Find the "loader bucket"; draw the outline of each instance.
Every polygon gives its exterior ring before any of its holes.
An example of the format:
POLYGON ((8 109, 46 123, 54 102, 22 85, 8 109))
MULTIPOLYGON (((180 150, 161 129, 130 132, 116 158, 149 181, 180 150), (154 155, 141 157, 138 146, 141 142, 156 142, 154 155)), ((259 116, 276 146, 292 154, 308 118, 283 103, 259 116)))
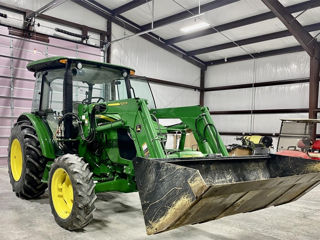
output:
POLYGON ((134 164, 136 179, 146 226, 147 234, 153 234, 165 231, 189 224, 201 223, 233 214, 248 212, 290 202, 296 200, 318 184, 320 180, 320 161, 271 154, 264 156, 226 157, 179 159, 153 159, 135 158, 134 164))

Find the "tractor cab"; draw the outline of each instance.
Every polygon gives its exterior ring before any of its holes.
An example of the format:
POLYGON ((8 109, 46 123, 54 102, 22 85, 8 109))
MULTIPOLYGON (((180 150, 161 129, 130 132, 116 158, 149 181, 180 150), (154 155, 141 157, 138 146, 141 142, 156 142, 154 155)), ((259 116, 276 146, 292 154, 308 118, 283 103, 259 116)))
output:
MULTIPOLYGON (((28 70, 35 72, 36 80, 32 108, 32 112, 36 113, 46 119, 53 135, 54 140, 57 140, 57 132, 60 131, 59 126, 59 120, 68 113, 78 115, 79 110, 83 109, 83 105, 88 105, 98 103, 107 103, 112 104, 112 102, 139 97, 147 100, 149 109, 155 108, 155 103, 148 81, 141 77, 133 76, 135 72, 133 69, 121 66, 98 62, 62 57, 53 57, 33 62, 28 65, 28 70)), ((66 120, 65 124, 69 125, 72 127, 64 127, 72 130, 65 132, 67 138, 75 138, 79 133, 79 129, 66 120)))
POLYGON ((36 80, 32 109, 34 112, 53 113, 57 116, 61 116, 64 111, 70 111, 72 105, 72 112, 77 112, 79 104, 87 104, 103 102, 107 102, 139 97, 147 99, 150 108, 155 108, 155 104, 151 90, 147 80, 137 77, 129 78, 135 74, 134 70, 126 67, 104 63, 63 57, 52 57, 30 63, 28 66, 28 70, 35 72, 36 80))

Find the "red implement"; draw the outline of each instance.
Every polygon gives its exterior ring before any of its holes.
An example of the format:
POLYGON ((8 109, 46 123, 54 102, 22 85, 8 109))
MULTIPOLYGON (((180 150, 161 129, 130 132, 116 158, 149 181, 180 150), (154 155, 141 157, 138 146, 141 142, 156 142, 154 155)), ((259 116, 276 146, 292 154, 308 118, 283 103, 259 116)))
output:
POLYGON ((309 153, 293 150, 284 150, 276 153, 276 154, 286 156, 294 157, 298 157, 306 159, 320 160, 320 155, 319 153, 307 152, 309 153))

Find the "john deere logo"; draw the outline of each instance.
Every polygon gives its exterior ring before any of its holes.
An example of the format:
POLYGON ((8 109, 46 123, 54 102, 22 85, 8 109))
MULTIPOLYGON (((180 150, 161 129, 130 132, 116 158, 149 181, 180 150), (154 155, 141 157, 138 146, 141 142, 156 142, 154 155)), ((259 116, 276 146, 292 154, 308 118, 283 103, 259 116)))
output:
POLYGON ((141 128, 142 128, 140 124, 136 126, 136 132, 141 132, 141 128))
POLYGON ((127 102, 118 102, 116 103, 110 103, 106 106, 119 106, 126 105, 129 103, 127 102))

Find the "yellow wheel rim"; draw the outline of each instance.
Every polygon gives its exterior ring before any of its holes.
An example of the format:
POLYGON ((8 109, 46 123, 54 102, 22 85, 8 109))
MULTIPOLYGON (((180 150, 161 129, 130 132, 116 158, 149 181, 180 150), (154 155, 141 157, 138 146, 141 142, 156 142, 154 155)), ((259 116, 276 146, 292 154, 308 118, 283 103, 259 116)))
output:
POLYGON ((13 177, 15 181, 19 181, 21 177, 22 173, 23 164, 22 151, 20 143, 18 139, 17 138, 13 140, 11 144, 10 155, 10 162, 11 172, 13 177))
POLYGON ((71 213, 73 206, 73 200, 74 198, 73 193, 73 189, 71 181, 69 176, 67 172, 62 168, 57 168, 59 169, 56 169, 52 177, 51 184, 51 195, 54 208, 56 212, 60 218, 65 219, 69 217, 71 213))

